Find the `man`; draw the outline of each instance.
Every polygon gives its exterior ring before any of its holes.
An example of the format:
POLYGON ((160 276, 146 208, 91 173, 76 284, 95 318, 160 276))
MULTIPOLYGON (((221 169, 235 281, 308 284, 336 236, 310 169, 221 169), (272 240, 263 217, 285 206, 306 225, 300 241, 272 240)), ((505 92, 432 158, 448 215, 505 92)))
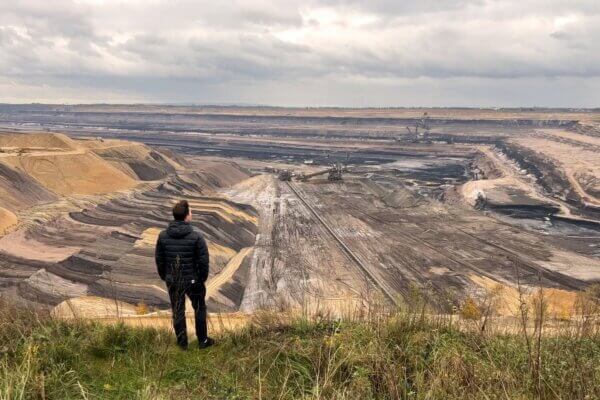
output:
POLYGON ((173 317, 173 323, 178 345, 183 349, 187 349, 188 344, 185 313, 185 295, 189 297, 195 312, 195 326, 200 348, 205 348, 210 346, 215 342, 207 336, 206 311, 205 299, 206 291, 205 284, 209 271, 209 252, 205 241, 201 234, 190 223, 192 216, 188 202, 184 200, 176 203, 172 210, 174 219, 169 225, 167 229, 162 231, 157 239, 155 256, 158 273, 167 286, 171 304, 173 317))

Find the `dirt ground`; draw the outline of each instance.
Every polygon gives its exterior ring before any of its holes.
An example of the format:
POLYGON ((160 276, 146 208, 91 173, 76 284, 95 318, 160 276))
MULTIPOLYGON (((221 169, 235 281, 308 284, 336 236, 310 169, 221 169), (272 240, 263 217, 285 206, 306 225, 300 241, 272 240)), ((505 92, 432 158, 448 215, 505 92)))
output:
POLYGON ((266 303, 272 306, 281 303, 299 306, 321 299, 323 308, 341 312, 342 302, 327 304, 327 299, 346 299, 345 304, 354 302, 356 308, 367 307, 388 292, 387 301, 403 306, 410 302, 415 290, 425 293, 441 309, 449 310, 467 295, 482 298, 489 295, 493 283, 506 288, 506 303, 512 305, 499 308, 499 312, 513 314, 514 294, 518 285, 527 293, 532 293, 540 286, 551 288, 553 303, 552 312, 563 315, 573 304, 574 293, 588 283, 600 279, 600 263, 598 258, 579 256, 577 264, 567 270, 558 268, 556 243, 548 241, 545 235, 514 227, 463 205, 448 205, 432 199, 421 198, 406 188, 396 189, 391 197, 389 187, 403 187, 403 182, 392 174, 382 175, 375 180, 349 174, 341 184, 324 181, 286 183, 264 175, 252 178, 239 184, 227 193, 237 200, 248 202, 262 210, 260 231, 255 258, 242 304, 242 311, 252 311, 266 303), (339 238, 360 260, 360 266, 346 255, 335 237, 339 238), (296 193, 314 208, 319 217, 313 215, 296 193))
MULTIPOLYGON (((362 110, 162 107, 146 106, 81 106, 85 116, 71 110, 60 116, 42 110, 34 113, 0 116, 0 123, 60 126, 76 139, 53 134, 0 136, 0 193, 12 193, 0 206, 20 219, 18 229, 0 239, 0 269, 4 291, 36 303, 62 307, 69 298, 66 287, 78 291, 79 306, 100 317, 106 304, 89 298, 117 299, 133 323, 152 320, 137 316, 140 304, 159 314, 169 306, 151 260, 157 233, 168 223, 170 206, 178 199, 187 198, 192 206, 196 227, 205 233, 209 243, 213 268, 209 283, 209 311, 227 313, 293 309, 338 313, 364 313, 376 306, 408 307, 421 296, 439 313, 450 313, 469 297, 482 302, 500 287, 503 303, 496 312, 512 315, 518 289, 531 298, 541 286, 545 289, 554 315, 569 314, 578 291, 600 281, 599 152, 598 113, 569 110, 428 110, 432 127, 429 138, 412 138, 405 130, 421 117, 424 109, 366 109, 362 110), (277 170, 288 169, 296 175, 330 168, 337 163, 344 166, 342 182, 328 182, 327 174, 305 181, 279 181, 277 170), (53 291, 43 284, 43 278, 62 287, 53 291), (69 117, 78 120, 76 127, 61 119, 69 117), (17 179, 26 192, 14 190, 17 179), (39 166, 38 159, 52 161, 39 166)), ((153 323, 168 324, 168 314, 153 323)))
POLYGON ((13 226, 17 225, 18 219, 15 214, 5 209, 0 207, 0 237, 1 237, 8 233, 13 226))
POLYGON ((517 139, 513 140, 518 144, 528 148, 538 153, 558 164, 560 169, 565 175, 571 187, 583 200, 585 206, 600 207, 600 138, 590 137, 574 133, 548 130, 544 130, 542 136, 517 139))

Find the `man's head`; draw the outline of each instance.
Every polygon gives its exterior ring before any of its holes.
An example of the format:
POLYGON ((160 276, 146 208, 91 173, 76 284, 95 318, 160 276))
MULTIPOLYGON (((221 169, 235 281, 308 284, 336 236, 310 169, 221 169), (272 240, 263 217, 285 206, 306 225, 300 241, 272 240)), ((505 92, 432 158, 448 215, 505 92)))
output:
POLYGON ((188 222, 191 221, 192 214, 191 213, 188 202, 186 200, 182 200, 178 202, 177 202, 173 208, 172 213, 173 211, 173 216, 176 221, 184 221, 188 222))

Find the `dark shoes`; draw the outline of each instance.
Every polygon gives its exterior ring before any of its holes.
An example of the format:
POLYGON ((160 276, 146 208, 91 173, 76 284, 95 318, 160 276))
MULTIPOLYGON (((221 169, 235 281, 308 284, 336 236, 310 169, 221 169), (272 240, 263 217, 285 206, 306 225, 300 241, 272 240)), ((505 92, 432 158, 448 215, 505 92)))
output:
POLYGON ((187 344, 183 345, 184 344, 179 344, 177 345, 179 349, 183 351, 187 351, 188 350, 188 346, 187 344))
POLYGON ((208 337, 204 340, 205 341, 199 342, 199 347, 200 349, 204 349, 214 345, 214 341, 212 338, 208 337))
MULTIPOLYGON (((203 341, 201 342, 199 341, 198 345, 200 349, 204 349, 214 345, 214 341, 212 338, 208 337, 203 341)), ((187 351, 188 349, 188 345, 186 344, 178 344, 178 347, 183 351, 187 351)))

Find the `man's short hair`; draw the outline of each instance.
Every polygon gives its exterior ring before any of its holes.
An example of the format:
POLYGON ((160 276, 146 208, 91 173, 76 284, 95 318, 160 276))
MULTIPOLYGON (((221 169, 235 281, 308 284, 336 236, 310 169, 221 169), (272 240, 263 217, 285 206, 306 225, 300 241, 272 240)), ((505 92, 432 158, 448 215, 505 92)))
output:
POLYGON ((182 200, 177 203, 174 206, 172 211, 174 219, 178 221, 183 221, 189 214, 189 205, 187 201, 186 200, 182 200))

